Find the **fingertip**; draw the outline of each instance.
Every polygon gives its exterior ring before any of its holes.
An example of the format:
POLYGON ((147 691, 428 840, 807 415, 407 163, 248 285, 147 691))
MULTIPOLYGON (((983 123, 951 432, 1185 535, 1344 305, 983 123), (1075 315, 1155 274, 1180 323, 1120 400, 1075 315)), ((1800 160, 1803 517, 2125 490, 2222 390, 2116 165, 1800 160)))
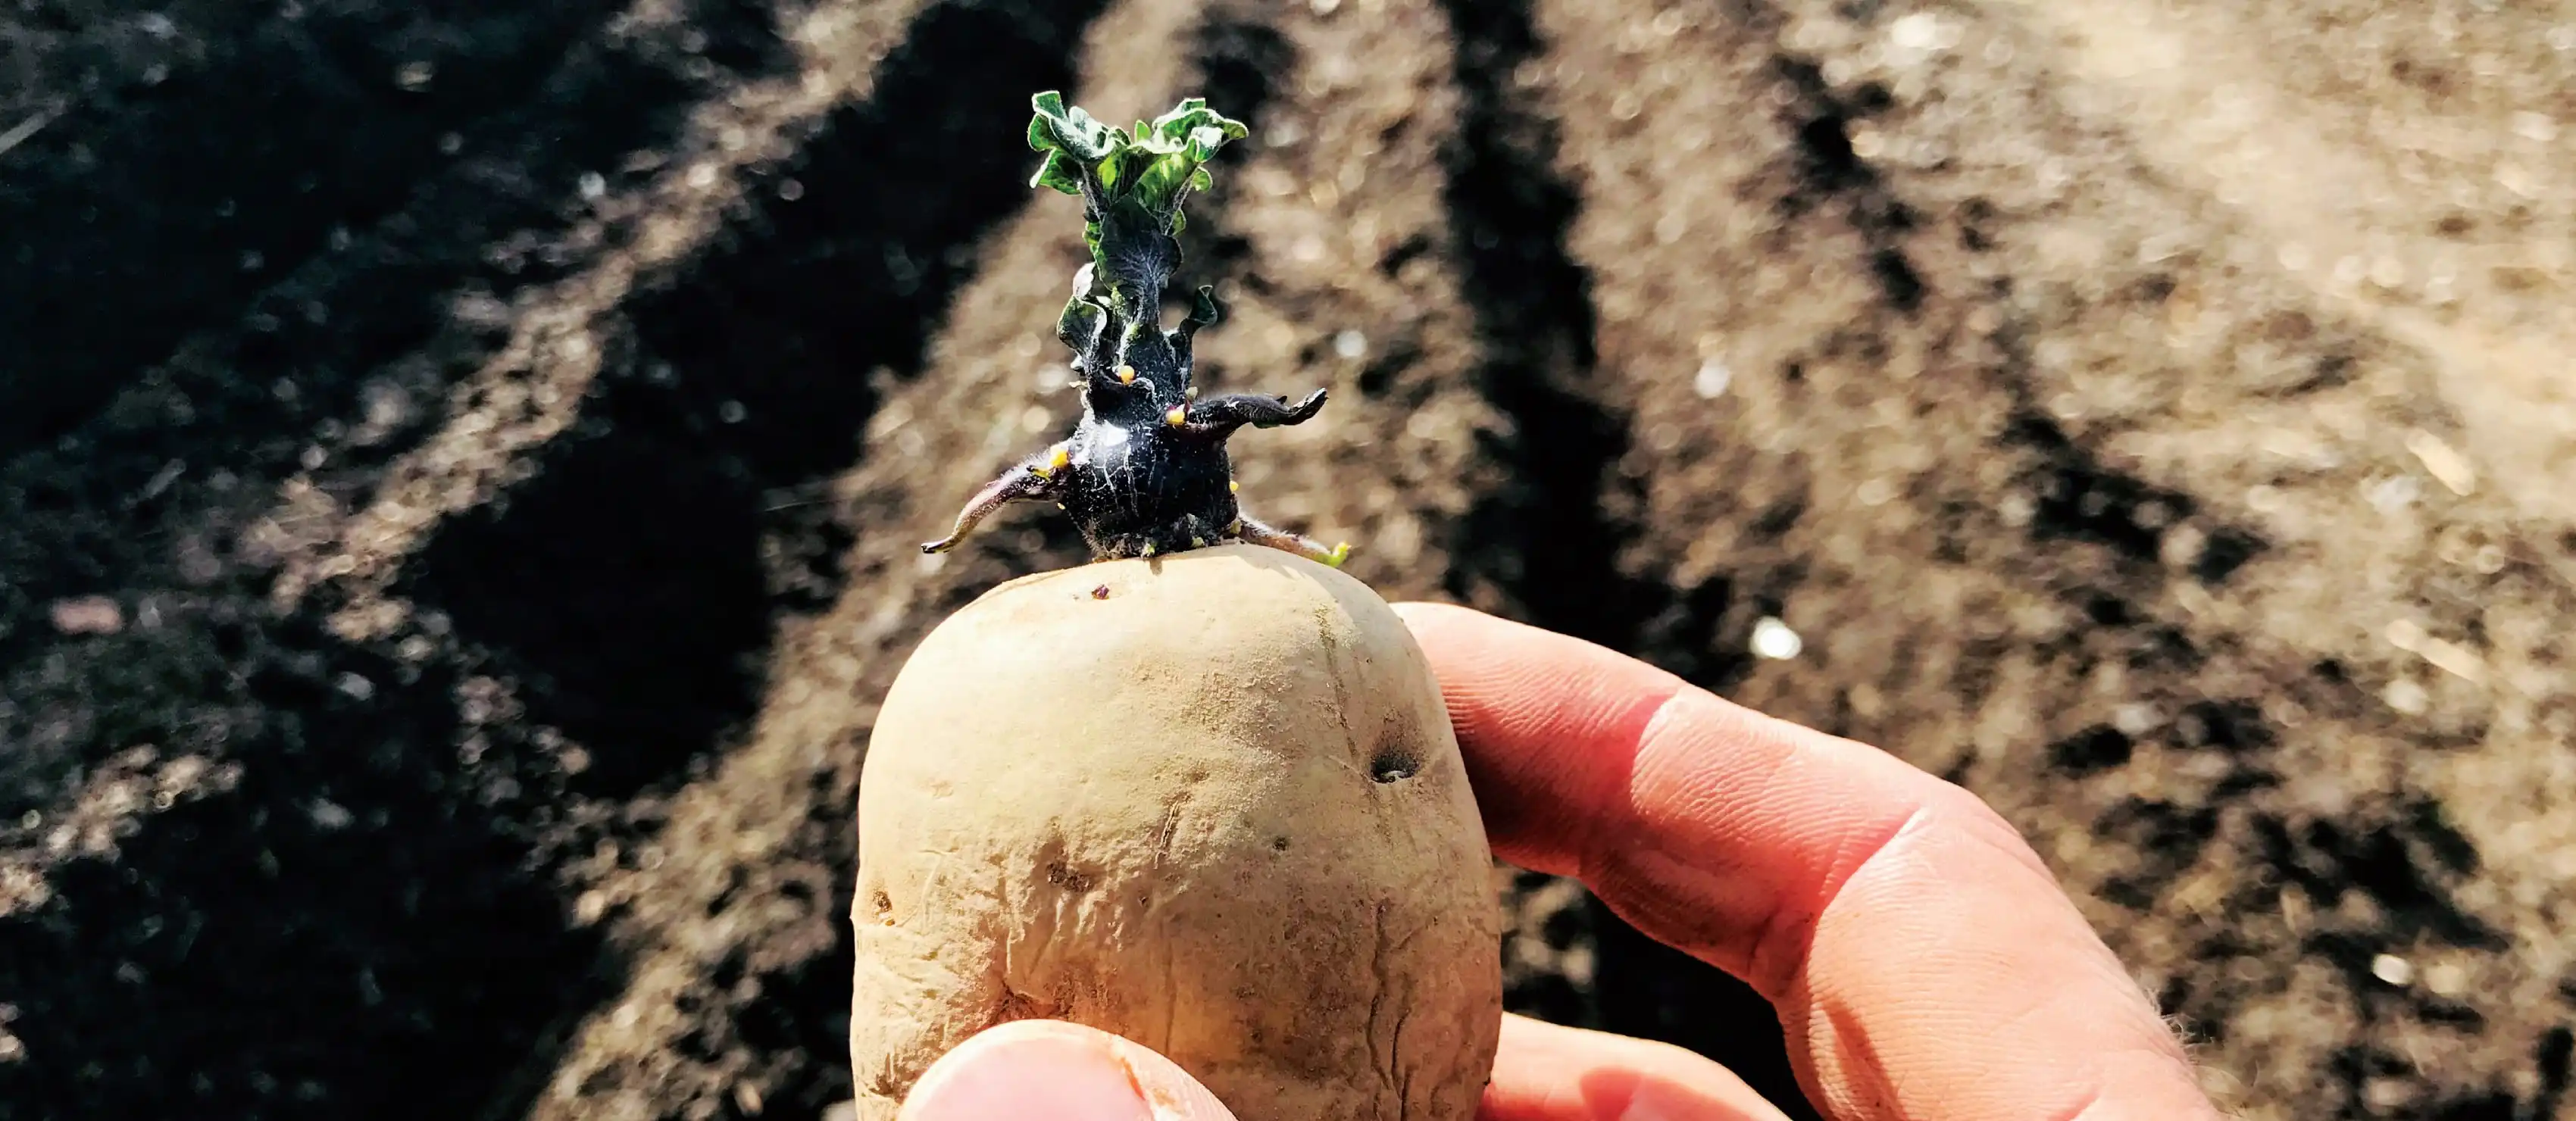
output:
POLYGON ((1727 1068, 1703 1056, 1671 1045, 1507 1015, 1503 1022, 1494 1076, 1481 1103, 1479 1121, 1632 1121, 1639 1118, 1689 1118, 1698 1121, 1787 1121, 1784 1114, 1727 1068))
POLYGON ((1166 1057, 1108 1032, 1064 1021, 1030 1020, 1009 1022, 978 1034, 941 1057, 919 1078, 898 1113, 898 1121, 1012 1121, 1044 1116, 1055 1121, 1234 1121, 1231 1113, 1199 1082, 1166 1057))

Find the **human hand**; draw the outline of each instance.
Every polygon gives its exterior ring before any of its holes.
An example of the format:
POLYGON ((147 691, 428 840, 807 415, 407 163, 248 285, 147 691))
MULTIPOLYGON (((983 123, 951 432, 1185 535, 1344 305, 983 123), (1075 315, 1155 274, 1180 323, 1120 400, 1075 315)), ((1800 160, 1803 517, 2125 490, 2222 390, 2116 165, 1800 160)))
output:
MULTIPOLYGON (((1778 1009, 1801 1086, 1836 1121, 2219 1121, 2163 1020, 2014 829, 1972 795, 1872 748, 1759 715, 1602 647, 1450 606, 1407 603, 1400 608, 1437 670, 1496 856, 1524 868, 1577 877, 1640 930, 1746 980, 1778 1009)), ((1074 1024, 1034 1021, 1003 1025, 967 1041, 926 1071, 902 1110, 903 1121, 1044 1117, 1076 1121, 1231 1121, 1222 1104, 1172 1062, 1134 1043, 1074 1024)), ((1784 1116, 1719 1064, 1674 1047, 1506 1016, 1482 1121, 1756 1121, 1784 1116)))

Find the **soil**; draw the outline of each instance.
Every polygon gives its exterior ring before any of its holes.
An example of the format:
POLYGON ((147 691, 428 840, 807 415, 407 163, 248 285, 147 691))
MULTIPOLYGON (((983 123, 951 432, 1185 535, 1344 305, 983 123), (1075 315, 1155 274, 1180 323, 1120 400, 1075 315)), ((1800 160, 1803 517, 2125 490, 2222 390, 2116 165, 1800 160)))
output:
MULTIPOLYGON (((1188 265, 1233 305, 1199 350, 1219 386, 1335 395, 1317 421, 1236 440, 1249 510, 1360 550, 1351 570, 1388 594, 1464 601, 1631 650, 1748 704, 1874 743, 1975 790, 2019 823, 2204 1058, 2211 1088, 2246 1117, 2529 1121, 2574 1115, 2576 676, 2556 641, 2576 600, 2576 250, 2576 17, 2551 6, 1815 0, 693 0, 115 5, 35 0, 0 17, 0 1116, 816 1118, 845 1099, 851 802, 876 696, 929 624, 1009 575, 1083 559, 1062 519, 1014 512, 948 558, 916 554, 975 485, 1066 427, 1074 406, 1049 329, 1079 247, 1068 202, 1027 190, 1026 96, 1056 86, 1113 121, 1198 91, 1254 126, 1191 221, 1188 265)), ((1735 981, 1641 938, 1568 883, 1523 875, 1510 888, 1515 1007, 1694 1046, 1793 1101, 1777 1024, 1735 981)))

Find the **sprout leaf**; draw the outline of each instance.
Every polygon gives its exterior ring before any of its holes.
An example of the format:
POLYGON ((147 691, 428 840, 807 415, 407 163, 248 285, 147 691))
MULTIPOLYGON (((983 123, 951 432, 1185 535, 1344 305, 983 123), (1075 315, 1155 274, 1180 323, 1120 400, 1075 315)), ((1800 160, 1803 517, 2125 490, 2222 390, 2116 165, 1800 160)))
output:
POLYGON ((1207 107, 1204 98, 1188 98, 1152 121, 1136 121, 1130 130, 1108 126, 1052 91, 1036 94, 1027 139, 1032 149, 1046 154, 1030 183, 1085 199, 1085 242, 1122 315, 1137 315, 1155 304, 1179 251, 1170 239, 1185 227, 1182 205, 1190 191, 1212 189, 1213 180, 1206 166, 1226 143, 1249 135, 1246 126, 1207 107))

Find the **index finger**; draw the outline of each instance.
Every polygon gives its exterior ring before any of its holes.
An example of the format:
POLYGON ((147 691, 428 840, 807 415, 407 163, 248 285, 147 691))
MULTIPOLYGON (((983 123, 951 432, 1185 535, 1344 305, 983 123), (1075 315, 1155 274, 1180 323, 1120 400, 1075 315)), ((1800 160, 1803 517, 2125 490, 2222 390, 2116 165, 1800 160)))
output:
POLYGON ((1642 931, 1745 979, 1778 1008, 1801 1083, 1819 1106, 1841 1119, 2108 1121, 2217 1121, 2158 1013, 2013 828, 1973 795, 1878 750, 1745 710, 1666 673, 1593 644, 1442 604, 1401 605, 1438 674, 1497 856, 1535 870, 1574 875, 1642 931))

